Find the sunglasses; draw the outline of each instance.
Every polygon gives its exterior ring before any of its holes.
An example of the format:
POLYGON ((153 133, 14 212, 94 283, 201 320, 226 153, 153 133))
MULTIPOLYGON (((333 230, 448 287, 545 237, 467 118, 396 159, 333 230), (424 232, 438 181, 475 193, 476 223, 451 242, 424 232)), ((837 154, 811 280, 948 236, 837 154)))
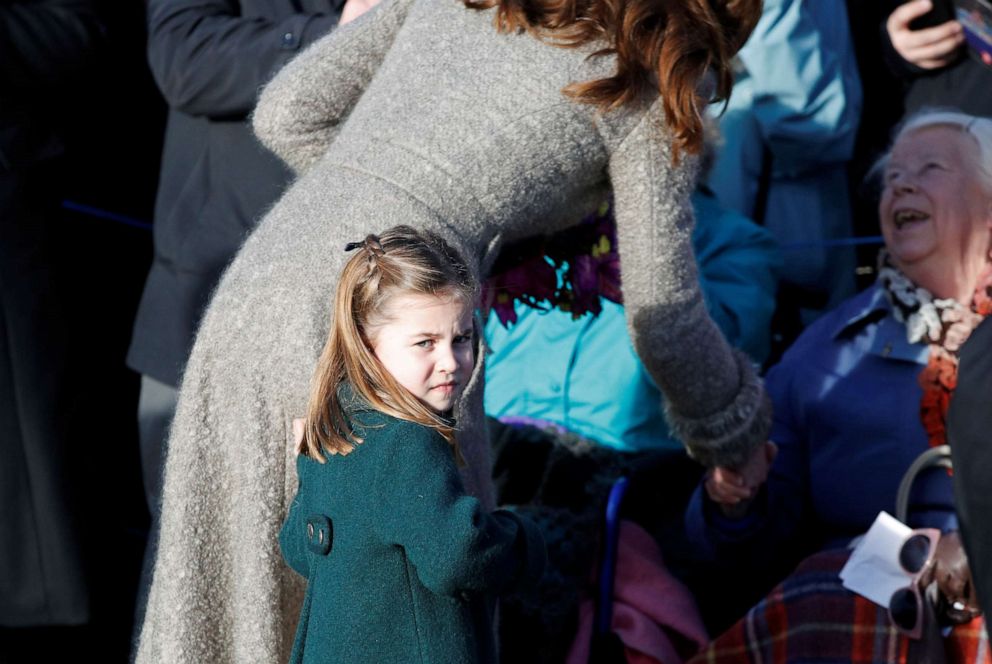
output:
POLYGON ((924 598, 921 592, 919 581, 933 564, 940 533, 937 529, 917 529, 910 534, 899 549, 899 562, 902 568, 911 578, 910 584, 906 587, 898 589, 891 597, 888 608, 889 617, 896 627, 911 638, 916 639, 921 638, 924 610, 924 598))

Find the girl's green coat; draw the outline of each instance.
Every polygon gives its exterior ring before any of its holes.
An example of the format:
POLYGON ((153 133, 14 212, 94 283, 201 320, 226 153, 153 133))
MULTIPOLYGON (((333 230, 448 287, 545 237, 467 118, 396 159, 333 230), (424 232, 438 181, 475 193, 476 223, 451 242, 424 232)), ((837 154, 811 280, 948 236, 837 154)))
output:
POLYGON ((297 462, 300 487, 278 538, 286 561, 309 580, 290 662, 462 663, 496 661, 492 611, 494 597, 512 584, 535 583, 544 568, 544 542, 533 524, 506 510, 487 513, 476 499, 465 494, 449 444, 435 431, 352 403, 350 417, 362 442, 347 456, 329 456, 325 464, 301 455, 297 462))

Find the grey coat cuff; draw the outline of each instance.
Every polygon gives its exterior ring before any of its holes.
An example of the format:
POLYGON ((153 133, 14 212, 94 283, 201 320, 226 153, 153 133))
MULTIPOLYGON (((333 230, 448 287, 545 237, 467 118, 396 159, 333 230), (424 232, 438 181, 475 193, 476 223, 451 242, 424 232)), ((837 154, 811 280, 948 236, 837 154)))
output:
POLYGON ((689 418, 681 416, 666 404, 665 411, 671 430, 685 445, 690 456, 707 467, 717 466, 734 467, 742 465, 749 457, 753 449, 768 439, 772 421, 772 403, 764 389, 761 379, 755 372, 748 357, 743 352, 734 349, 734 357, 737 362, 740 378, 740 388, 734 400, 722 410, 701 418, 689 418))

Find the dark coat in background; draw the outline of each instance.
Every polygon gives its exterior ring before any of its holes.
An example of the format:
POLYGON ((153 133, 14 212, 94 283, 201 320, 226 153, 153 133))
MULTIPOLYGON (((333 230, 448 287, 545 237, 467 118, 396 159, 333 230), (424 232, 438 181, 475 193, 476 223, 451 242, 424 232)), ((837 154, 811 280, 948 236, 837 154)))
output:
POLYGON ((961 351, 958 381, 948 414, 948 438, 951 448, 954 470, 955 499, 964 542, 980 604, 987 616, 992 612, 992 491, 989 486, 992 475, 992 317, 988 317, 973 333, 961 351))
POLYGON ((942 107, 951 106, 973 115, 992 117, 992 68, 981 63, 969 56, 964 56, 952 65, 933 72, 915 70, 907 76, 910 82, 905 103, 907 113, 929 107, 942 107))
POLYGON ((88 61, 104 31, 90 0, 0 0, 0 319, 0 583, 0 627, 81 624, 89 620, 89 598, 81 544, 82 535, 75 489, 69 473, 78 393, 70 383, 73 359, 69 349, 74 334, 58 284, 53 237, 61 190, 57 167, 62 151, 55 115, 69 107, 71 83, 88 61))
MULTIPOLYGON (((961 56, 954 62, 946 66, 931 70, 922 69, 904 60, 894 49, 886 31, 883 18, 881 30, 884 56, 894 74, 901 79, 905 87, 904 107, 907 115, 927 107, 949 107, 974 115, 992 117, 992 68, 980 62, 970 53, 967 46, 961 47, 961 56)), ((906 0, 888 0, 885 17, 906 0)))
POLYGON ((137 315, 127 361, 130 367, 165 384, 177 387, 201 316, 220 275, 258 221, 287 185, 291 174, 281 162, 258 143, 246 121, 256 102, 258 90, 298 51, 336 26, 343 0, 152 0, 148 3, 149 61, 155 79, 170 108, 154 220, 154 257, 137 315))

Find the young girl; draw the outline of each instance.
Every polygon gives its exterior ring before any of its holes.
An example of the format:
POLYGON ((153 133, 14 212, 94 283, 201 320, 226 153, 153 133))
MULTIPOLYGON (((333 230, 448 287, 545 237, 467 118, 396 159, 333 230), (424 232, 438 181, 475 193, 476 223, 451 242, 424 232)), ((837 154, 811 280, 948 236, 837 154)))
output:
POLYGON ((534 583, 544 568, 544 545, 535 526, 508 511, 485 512, 476 499, 465 494, 456 465, 460 458, 450 413, 474 365, 472 311, 476 292, 466 265, 442 239, 401 226, 347 247, 356 251, 347 263, 337 288, 331 330, 315 373, 298 464, 299 488, 278 538, 286 561, 309 580, 290 662, 495 662, 494 637, 491 624, 493 597, 512 583, 534 583))

